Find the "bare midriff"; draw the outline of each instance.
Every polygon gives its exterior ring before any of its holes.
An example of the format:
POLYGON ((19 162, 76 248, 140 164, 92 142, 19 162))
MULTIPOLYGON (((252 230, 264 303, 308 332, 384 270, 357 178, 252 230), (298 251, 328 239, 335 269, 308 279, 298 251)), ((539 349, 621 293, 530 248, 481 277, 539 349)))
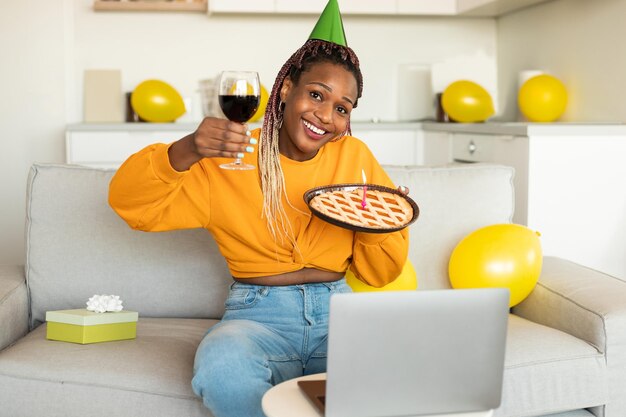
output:
POLYGON ((254 285, 271 286, 277 286, 294 285, 310 283, 333 282, 343 278, 344 274, 340 272, 323 271, 315 268, 304 268, 300 270, 276 275, 250 278, 234 278, 235 281, 254 285))

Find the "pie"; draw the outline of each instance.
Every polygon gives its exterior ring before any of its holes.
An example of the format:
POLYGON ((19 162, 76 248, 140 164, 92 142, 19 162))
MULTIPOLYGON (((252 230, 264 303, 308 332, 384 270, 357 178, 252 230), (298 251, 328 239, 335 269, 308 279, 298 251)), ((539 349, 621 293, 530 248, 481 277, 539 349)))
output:
POLYGON ((309 205, 317 211, 331 218, 356 226, 373 229, 391 229, 405 226, 413 219, 413 208, 406 199, 399 195, 386 191, 367 189, 365 207, 362 206, 363 188, 342 189, 325 192, 315 196, 310 200, 309 205))

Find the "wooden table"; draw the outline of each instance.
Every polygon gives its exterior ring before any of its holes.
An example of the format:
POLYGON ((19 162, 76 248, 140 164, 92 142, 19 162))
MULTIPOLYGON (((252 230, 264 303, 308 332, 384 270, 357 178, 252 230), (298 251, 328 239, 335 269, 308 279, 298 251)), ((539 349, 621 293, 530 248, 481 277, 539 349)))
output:
MULTIPOLYGON (((302 392, 298 386, 296 381, 303 380, 325 379, 326 374, 320 374, 310 375, 289 380, 279 384, 267 391, 262 400, 262 408, 267 417, 324 417, 302 392)), ((493 417, 493 410, 480 412, 447 414, 438 414, 430 417, 493 417)), ((421 417, 428 417, 430 416, 418 416, 421 417)))

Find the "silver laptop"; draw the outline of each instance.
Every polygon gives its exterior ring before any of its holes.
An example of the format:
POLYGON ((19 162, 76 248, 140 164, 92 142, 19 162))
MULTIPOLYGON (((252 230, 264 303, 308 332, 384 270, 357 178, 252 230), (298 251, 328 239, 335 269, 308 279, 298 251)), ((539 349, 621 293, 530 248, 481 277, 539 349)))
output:
POLYGON ((330 308, 327 375, 324 397, 313 401, 323 406, 326 417, 378 417, 419 416, 486 411, 500 406, 501 398, 505 345, 509 308, 509 289, 469 289, 338 294, 331 298, 330 308))

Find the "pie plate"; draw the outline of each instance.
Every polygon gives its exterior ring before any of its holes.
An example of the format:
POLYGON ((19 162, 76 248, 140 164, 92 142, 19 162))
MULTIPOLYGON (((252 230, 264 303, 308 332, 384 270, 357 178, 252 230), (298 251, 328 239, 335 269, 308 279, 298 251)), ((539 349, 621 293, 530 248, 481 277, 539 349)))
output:
MULTIPOLYGON (((419 212, 418 206, 414 200, 395 189, 381 185, 357 183, 351 183, 349 184, 338 184, 316 187, 305 192, 303 197, 310 210, 314 215, 331 224, 347 229, 355 231, 373 233, 388 233, 400 230, 410 225, 418 218, 419 212), (338 191, 349 192, 363 190, 365 185, 368 191, 376 190, 396 195, 405 200, 410 206, 413 212, 409 220, 397 226, 381 227, 372 227, 361 225, 356 225, 340 219, 331 216, 322 212, 311 205, 312 200, 317 196, 338 191)), ((371 199, 367 198, 366 203, 370 204, 371 199)), ((359 202, 357 210, 361 210, 359 202)))

